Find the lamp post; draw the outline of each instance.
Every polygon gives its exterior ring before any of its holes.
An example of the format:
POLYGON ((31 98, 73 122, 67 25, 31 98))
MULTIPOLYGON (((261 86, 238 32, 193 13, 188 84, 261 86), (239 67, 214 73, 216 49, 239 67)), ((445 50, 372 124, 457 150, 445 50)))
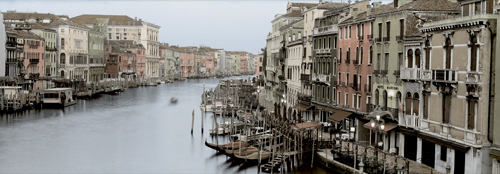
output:
POLYGON ((372 131, 374 131, 375 135, 375 143, 377 147, 378 145, 380 149, 383 145, 383 142, 378 142, 378 136, 377 138, 378 133, 382 134, 384 132, 385 126, 385 122, 383 118, 382 120, 380 115, 376 115, 375 118, 371 117, 370 118, 370 126, 372 131))
POLYGON ((283 108, 283 113, 282 111, 283 115, 283 118, 286 118, 286 102, 287 102, 285 97, 287 96, 284 94, 283 93, 281 101, 283 108))

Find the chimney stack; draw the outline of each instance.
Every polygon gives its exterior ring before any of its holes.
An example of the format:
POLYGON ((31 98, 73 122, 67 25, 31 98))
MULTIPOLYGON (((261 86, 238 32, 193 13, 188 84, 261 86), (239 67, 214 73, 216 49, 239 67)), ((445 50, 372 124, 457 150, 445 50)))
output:
POLYGON ((366 15, 367 17, 371 15, 372 8, 370 4, 369 4, 366 6, 367 10, 367 14, 366 15))

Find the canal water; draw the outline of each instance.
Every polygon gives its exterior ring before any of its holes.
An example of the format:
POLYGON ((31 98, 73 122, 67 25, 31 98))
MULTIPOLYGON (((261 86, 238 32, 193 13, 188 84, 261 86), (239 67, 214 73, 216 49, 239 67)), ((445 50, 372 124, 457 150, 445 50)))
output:
MULTIPOLYGON (((112 95, 104 94, 89 100, 78 100, 78 104, 62 109, 53 109, 31 110, 13 114, 5 114, 0 116, 0 173, 257 173, 257 166, 237 162, 205 146, 203 141, 215 142, 208 133, 208 129, 212 126, 212 114, 204 116, 204 134, 201 133, 201 113, 199 108, 203 84, 208 88, 215 87, 220 79, 189 79, 185 81, 149 87, 140 87, 127 90, 121 93, 112 95), (195 113, 194 134, 190 134, 193 109, 195 113), (176 104, 170 103, 171 97, 178 97, 180 101, 176 104)), ((295 173, 335 173, 318 166, 313 167, 300 167, 295 173)), ((221 137, 219 143, 227 141, 221 137)), ((247 75, 240 78, 248 78, 247 75)))

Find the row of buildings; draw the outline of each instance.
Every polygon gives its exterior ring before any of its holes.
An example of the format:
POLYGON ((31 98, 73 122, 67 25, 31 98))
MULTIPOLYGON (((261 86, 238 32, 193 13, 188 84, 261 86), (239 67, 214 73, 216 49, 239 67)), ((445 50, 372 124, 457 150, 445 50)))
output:
POLYGON ((275 103, 278 113, 290 119, 300 121, 316 121, 325 126, 331 125, 342 134, 347 134, 352 141, 364 143, 424 164, 444 173, 500 173, 500 129, 495 129, 500 117, 494 110, 499 103, 495 101, 496 82, 500 82, 495 77, 497 52, 500 48, 497 37, 500 3, 496 0, 396 0, 387 4, 365 0, 345 3, 323 2, 317 3, 287 3, 285 14, 277 14, 271 22, 272 30, 267 37, 265 76, 266 99, 275 103))
POLYGON ((1 13, 0 18, 3 22, 0 27, 0 43, 6 43, 0 45, 0 79, 4 85, 13 84, 22 85, 26 89, 42 89, 51 86, 46 83, 52 79, 66 79, 76 81, 84 81, 88 83, 99 82, 107 78, 119 79, 124 78, 140 80, 147 80, 160 78, 199 77, 222 75, 255 74, 258 69, 259 55, 255 55, 242 51, 234 52, 202 46, 198 47, 188 47, 170 46, 159 41, 160 26, 143 20, 122 15, 82 15, 71 18, 65 15, 58 15, 46 13, 8 11, 1 13))

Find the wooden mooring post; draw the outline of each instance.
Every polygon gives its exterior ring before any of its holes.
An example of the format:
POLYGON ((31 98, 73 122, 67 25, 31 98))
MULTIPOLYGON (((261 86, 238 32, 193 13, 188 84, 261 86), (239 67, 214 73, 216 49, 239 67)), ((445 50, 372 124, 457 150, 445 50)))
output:
POLYGON ((192 123, 191 134, 193 134, 194 120, 194 110, 193 108, 192 117, 192 123))

